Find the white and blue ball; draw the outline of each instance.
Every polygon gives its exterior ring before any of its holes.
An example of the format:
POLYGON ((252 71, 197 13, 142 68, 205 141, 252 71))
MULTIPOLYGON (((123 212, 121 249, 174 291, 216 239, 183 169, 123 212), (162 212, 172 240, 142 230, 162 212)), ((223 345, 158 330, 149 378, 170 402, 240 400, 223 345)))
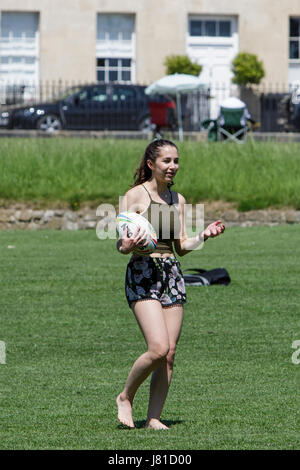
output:
POLYGON ((155 230, 151 224, 146 218, 139 214, 134 212, 129 212, 125 211, 118 214, 117 219, 117 223, 116 228, 119 238, 123 238, 124 234, 126 234, 130 237, 134 233, 135 233, 138 227, 146 230, 145 236, 143 240, 139 245, 134 251, 135 253, 144 255, 152 253, 156 249, 157 243, 157 235, 155 230), (147 243, 145 246, 141 246, 146 242, 147 239, 147 243))

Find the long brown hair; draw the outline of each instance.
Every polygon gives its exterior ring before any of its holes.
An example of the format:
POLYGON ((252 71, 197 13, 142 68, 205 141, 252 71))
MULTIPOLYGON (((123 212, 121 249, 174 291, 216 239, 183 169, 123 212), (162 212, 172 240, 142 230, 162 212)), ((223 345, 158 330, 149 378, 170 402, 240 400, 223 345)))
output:
MULTIPOLYGON (((156 139, 149 144, 146 148, 144 154, 142 158, 139 166, 136 170, 134 176, 134 183, 130 186, 134 187, 149 180, 152 176, 152 172, 147 163, 147 159, 154 163, 157 157, 159 157, 161 148, 166 146, 170 146, 174 147, 178 150, 177 146, 172 142, 168 140, 164 139, 156 139)), ((174 183, 172 182, 168 184, 168 187, 172 186, 174 183)))

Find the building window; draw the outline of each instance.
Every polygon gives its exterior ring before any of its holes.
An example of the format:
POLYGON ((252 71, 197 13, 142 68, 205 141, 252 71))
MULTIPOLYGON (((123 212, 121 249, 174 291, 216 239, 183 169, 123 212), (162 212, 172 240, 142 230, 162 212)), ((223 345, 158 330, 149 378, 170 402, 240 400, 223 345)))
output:
POLYGON ((219 110, 219 102, 237 91, 232 87, 232 62, 239 50, 238 21, 238 16, 220 15, 190 15, 188 18, 188 27, 186 40, 186 52, 192 61, 202 66, 200 78, 203 83, 210 87, 211 93, 211 98, 209 106, 210 110, 210 116, 214 119, 218 116, 219 110))
POLYGON ((131 59, 117 58, 97 58, 97 80, 107 82, 131 82, 131 59))
POLYGON ((134 30, 134 16, 127 14, 98 14, 97 19, 97 40, 123 41, 131 41, 134 30))
POLYGON ((290 18, 290 22, 289 53, 289 58, 292 60, 299 60, 300 58, 300 18, 290 18))
POLYGON ((38 13, 20 12, 2 12, 1 17, 1 36, 0 40, 1 44, 1 79, 12 81, 21 81, 28 80, 36 81, 38 74, 38 59, 39 55, 38 36, 38 13))
POLYGON ((97 30, 96 53, 96 75, 98 81, 111 82, 135 82, 135 19, 134 15, 126 14, 97 14, 97 30))
POLYGON ((213 20, 209 19, 203 20, 194 19, 190 21, 190 36, 221 37, 232 37, 231 24, 231 20, 213 20))

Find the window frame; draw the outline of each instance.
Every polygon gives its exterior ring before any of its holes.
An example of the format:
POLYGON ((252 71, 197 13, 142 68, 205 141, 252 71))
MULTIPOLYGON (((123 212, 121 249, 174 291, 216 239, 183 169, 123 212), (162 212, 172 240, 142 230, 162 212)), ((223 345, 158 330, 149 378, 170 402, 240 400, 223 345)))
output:
POLYGON ((300 16, 290 16, 289 19, 289 34, 288 49, 289 63, 296 63, 296 64, 300 63, 300 16), (291 20, 298 20, 299 24, 298 36, 290 36, 291 24, 291 20), (298 42, 298 58, 291 58, 290 56, 290 52, 291 42, 293 41, 298 42))
POLYGON ((97 23, 96 27, 97 31, 97 38, 96 36, 97 41, 113 42, 117 41, 118 42, 131 42, 135 33, 135 14, 131 13, 111 13, 97 12, 97 23), (105 17, 113 23, 115 21, 121 18, 128 18, 128 20, 132 20, 132 24, 133 26, 130 32, 130 37, 126 37, 128 31, 124 28, 118 31, 116 37, 110 37, 111 31, 104 31, 104 37, 98 36, 98 25, 100 22, 100 16, 105 17))
POLYGON ((9 11, 3 10, 0 15, 1 20, 0 27, 0 64, 2 77, 5 83, 11 81, 29 83, 29 82, 38 83, 39 77, 40 46, 39 41, 40 19, 40 12, 34 10, 30 11, 23 10, 21 11, 9 11), (29 22, 33 28, 28 29, 25 21, 25 27, 22 26, 22 16, 32 17, 29 22), (14 15, 20 18, 15 24, 9 19, 10 15, 14 15))
POLYGON ((189 15, 188 22, 188 32, 189 38, 213 38, 228 39, 232 38, 234 33, 233 20, 231 17, 211 16, 201 15, 189 15), (205 22, 215 22, 216 34, 214 35, 208 35, 204 34, 198 35, 191 35, 191 25, 192 21, 197 21, 201 22, 201 28, 204 33, 205 31, 205 22), (220 35, 220 22, 230 22, 230 35, 226 36, 220 35))
MULTIPOLYGON (((134 84, 136 80, 136 13, 132 12, 120 13, 109 13, 97 12, 96 52, 96 82, 112 83, 134 84), (116 37, 112 38, 104 23, 104 34, 101 34, 100 28, 101 20, 100 15, 115 17, 122 16, 130 18, 128 28, 125 21, 125 27, 120 26, 120 30, 116 37), (110 59, 118 60, 115 66, 109 63, 110 59), (104 64, 98 64, 102 60, 104 64)), ((109 24, 110 19, 103 22, 109 24)))
POLYGON ((119 58, 113 57, 96 57, 96 73, 98 82, 111 83, 123 83, 127 84, 132 83, 132 59, 128 57, 117 57, 119 58), (117 80, 110 80, 110 72, 117 72, 117 80), (122 74, 124 72, 130 73, 129 80, 122 80, 122 74), (98 80, 98 72, 104 72, 104 80, 98 80), (130 65, 125 67, 122 63, 122 60, 130 60, 130 65), (117 60, 117 65, 110 65, 109 60, 117 60), (104 66, 98 66, 98 60, 104 60, 104 66))

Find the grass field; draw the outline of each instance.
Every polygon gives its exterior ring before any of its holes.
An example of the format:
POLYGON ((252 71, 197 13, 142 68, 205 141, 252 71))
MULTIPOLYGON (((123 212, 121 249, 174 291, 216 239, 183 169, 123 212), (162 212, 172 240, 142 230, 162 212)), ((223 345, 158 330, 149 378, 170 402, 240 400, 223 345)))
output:
POLYGON ((117 253, 114 241, 98 241, 94 231, 64 232, 59 231, 15 232, 0 232, 1 279, 0 316, 0 340, 6 342, 6 364, 0 364, 0 449, 148 449, 152 450, 221 449, 300 449, 299 423, 300 411, 299 402, 300 366, 292 363, 292 342, 300 338, 299 297, 300 226, 229 228, 222 237, 207 242, 204 249, 180 258, 183 269, 194 267, 226 267, 233 281, 230 286, 187 287, 188 298, 182 335, 179 343, 173 380, 162 418, 170 427, 170 431, 155 431, 143 429, 147 407, 149 379, 144 383, 136 396, 134 414, 136 430, 121 429, 116 418, 115 398, 122 388, 130 367, 137 356, 144 351, 143 339, 124 297, 124 274, 128 258, 117 253))
MULTIPOLYGON (((118 203, 118 197, 126 192, 133 181, 133 174, 138 165, 148 141, 85 139, 2 139, 0 149, 0 173, 1 177, 0 196, 5 202, 25 200, 47 206, 58 201, 71 204, 91 201, 96 205, 103 202, 118 203)), ((244 145, 228 145, 187 141, 179 144, 180 166, 179 174, 175 179, 174 189, 182 193, 190 203, 211 200, 222 200, 235 203, 242 211, 270 207, 290 206, 300 209, 300 145, 296 144, 248 142, 244 145)))

